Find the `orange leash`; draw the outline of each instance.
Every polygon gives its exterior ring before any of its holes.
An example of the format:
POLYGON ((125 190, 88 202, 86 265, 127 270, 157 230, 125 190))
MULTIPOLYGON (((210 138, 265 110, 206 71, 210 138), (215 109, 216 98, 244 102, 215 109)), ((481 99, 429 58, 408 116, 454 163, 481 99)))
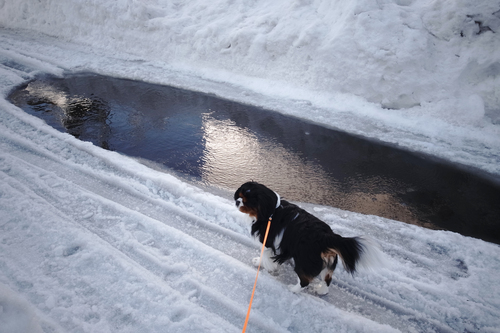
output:
POLYGON ((244 333, 246 330, 249 318, 252 304, 256 287, 258 277, 260 269, 263 254, 271 223, 272 217, 270 217, 267 226, 262 246, 259 263, 253 288, 247 313, 242 333, 244 333))

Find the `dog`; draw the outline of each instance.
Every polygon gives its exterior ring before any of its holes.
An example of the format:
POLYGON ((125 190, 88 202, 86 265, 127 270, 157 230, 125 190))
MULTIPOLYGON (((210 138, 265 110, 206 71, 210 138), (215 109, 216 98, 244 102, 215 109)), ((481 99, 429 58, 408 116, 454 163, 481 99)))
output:
POLYGON ((310 284, 317 277, 322 281, 315 291, 321 295, 327 294, 339 256, 346 271, 354 275, 359 265, 371 267, 380 259, 380 249, 373 241, 363 237, 345 238, 333 232, 327 224, 298 206, 280 198, 278 194, 264 185, 252 181, 244 184, 235 192, 234 199, 237 207, 241 212, 249 215, 253 220, 250 233, 263 244, 268 221, 272 218, 263 256, 262 261, 258 258, 252 259, 255 266, 261 264, 267 271, 275 271, 279 265, 290 259, 294 261, 294 270, 298 277, 298 284, 290 287, 293 292, 299 292, 310 284))

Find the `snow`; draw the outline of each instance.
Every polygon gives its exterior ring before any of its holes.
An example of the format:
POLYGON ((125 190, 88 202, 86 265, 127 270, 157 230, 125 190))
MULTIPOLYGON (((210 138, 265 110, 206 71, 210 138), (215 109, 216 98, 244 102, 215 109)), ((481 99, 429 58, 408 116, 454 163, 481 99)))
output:
MULTIPOLYGON (((165 1, 161 0, 59 1, 0 0, 0 332, 238 332, 242 328, 255 275, 251 260, 260 250, 249 235, 249 222, 231 202, 232 189, 198 188, 168 173, 158 172, 128 157, 107 151, 59 132, 7 102, 5 98, 14 87, 44 72, 60 76, 67 72, 91 71, 102 74, 182 87, 264 107, 478 168, 497 177, 500 173, 500 13, 499 1, 414 1, 410 0, 304 1, 165 1)), ((302 203, 303 207, 330 224, 335 232, 348 236, 366 235, 380 244, 388 265, 375 271, 361 271, 354 278, 338 267, 328 296, 316 296, 312 291, 292 294, 287 286, 296 282, 291 265, 283 265, 277 274, 260 273, 248 332, 499 332, 500 288, 500 250, 498 245, 444 231, 430 230, 386 219, 302 203)))

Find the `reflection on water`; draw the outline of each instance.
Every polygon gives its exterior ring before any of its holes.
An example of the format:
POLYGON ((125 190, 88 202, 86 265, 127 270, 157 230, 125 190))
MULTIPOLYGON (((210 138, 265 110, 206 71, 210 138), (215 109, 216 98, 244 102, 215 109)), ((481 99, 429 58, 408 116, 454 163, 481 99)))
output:
POLYGON ((368 177, 364 174, 342 178, 332 177, 318 161, 304 159, 302 152, 286 148, 282 143, 278 142, 272 137, 260 137, 250 130, 231 120, 216 120, 209 114, 203 114, 203 130, 205 147, 201 165, 202 179, 211 184, 217 184, 226 188, 234 189, 240 186, 243 180, 258 180, 294 200, 325 204, 367 214, 383 216, 410 223, 421 224, 415 214, 394 195, 390 193, 399 187, 396 183, 388 185, 392 181, 379 176, 372 176, 368 177), (385 185, 388 190, 382 190, 385 185))
POLYGON ((309 195, 311 200, 319 200, 319 194, 329 197, 336 187, 334 179, 330 179, 324 170, 320 165, 302 159, 299 153, 285 148, 282 144, 269 138, 260 138, 247 128, 240 127, 234 121, 213 119, 210 114, 205 114, 203 118, 203 128, 205 148, 201 168, 203 179, 212 184, 219 184, 227 188, 236 188, 241 185, 242 179, 257 180, 274 188, 279 187, 283 177, 288 180, 288 187, 293 191, 299 189, 309 195))
POLYGON ((391 192, 400 187, 397 183, 379 176, 367 176, 363 174, 359 174, 353 177, 343 178, 332 177, 317 161, 304 159, 301 153, 287 148, 282 144, 268 137, 259 138, 255 133, 229 120, 216 120, 208 114, 204 114, 203 128, 205 147, 201 167, 203 179, 211 184, 218 184, 228 188, 236 188, 241 185, 242 179, 257 180, 296 200, 326 204, 353 211, 388 217, 405 222, 421 224, 416 215, 391 192), (389 188, 383 190, 384 186, 389 188))
POLYGON ((18 98, 25 98, 27 104, 35 111, 49 114, 51 125, 58 125, 64 128, 75 137, 85 141, 92 141, 103 148, 108 149, 108 142, 110 134, 109 120, 110 112, 110 108, 105 101, 94 97, 87 97, 71 94, 66 91, 62 91, 51 85, 42 81, 34 81, 28 85, 24 91, 20 92, 18 98))
POLYGON ((409 153, 391 147, 254 107, 223 100, 207 95, 168 87, 91 75, 77 75, 62 79, 42 78, 22 87, 10 96, 11 101, 28 112, 44 119, 54 127, 107 149, 157 162, 186 176, 211 185, 233 190, 246 181, 253 180, 266 184, 290 200, 323 204, 357 212, 376 215, 429 227, 448 229, 500 243, 499 207, 500 191, 498 184, 421 155, 409 153))

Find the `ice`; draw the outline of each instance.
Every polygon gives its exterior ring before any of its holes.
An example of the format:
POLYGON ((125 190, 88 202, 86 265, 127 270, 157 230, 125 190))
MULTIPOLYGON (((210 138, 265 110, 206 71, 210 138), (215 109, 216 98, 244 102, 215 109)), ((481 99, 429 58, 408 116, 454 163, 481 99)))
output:
MULTIPOLYGON (((304 1, 165 1, 161 0, 59 1, 0 0, 0 332, 238 332, 242 328, 255 275, 252 259, 260 250, 249 234, 249 220, 234 208, 231 189, 198 188, 170 174, 156 171, 128 157, 102 149, 59 132, 7 102, 5 98, 12 89, 38 75, 90 71, 113 76, 182 87, 264 107, 481 169, 496 177, 500 174, 500 41, 498 37, 500 20, 498 1, 416 1, 408 0, 304 1)), ((339 266, 326 296, 318 296, 312 287, 295 294, 286 287, 297 282, 291 264, 284 264, 274 273, 260 273, 248 332, 497 332, 500 325, 500 250, 498 245, 444 231, 430 230, 386 219, 303 203, 299 204, 329 224, 335 232, 350 237, 365 235, 380 245, 385 265, 374 271, 362 270, 353 278, 339 266)))

